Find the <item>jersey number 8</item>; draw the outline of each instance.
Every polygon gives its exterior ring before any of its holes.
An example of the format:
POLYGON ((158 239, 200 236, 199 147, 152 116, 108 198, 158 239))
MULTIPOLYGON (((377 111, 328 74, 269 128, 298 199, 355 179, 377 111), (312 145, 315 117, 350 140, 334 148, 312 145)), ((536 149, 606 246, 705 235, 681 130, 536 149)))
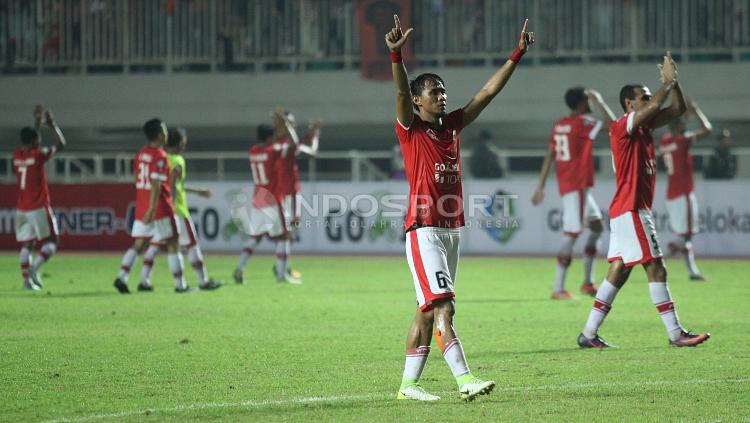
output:
POLYGON ((554 136, 556 156, 556 161, 570 161, 571 157, 569 147, 569 140, 567 135, 561 134, 555 134, 554 136))

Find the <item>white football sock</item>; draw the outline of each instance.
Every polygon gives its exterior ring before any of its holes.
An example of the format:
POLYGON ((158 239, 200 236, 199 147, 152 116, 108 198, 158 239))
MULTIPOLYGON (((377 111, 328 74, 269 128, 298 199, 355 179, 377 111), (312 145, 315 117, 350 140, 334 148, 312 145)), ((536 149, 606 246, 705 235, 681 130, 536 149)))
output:
POLYGON ((564 237, 563 243, 558 253, 557 260, 558 262, 553 289, 555 293, 564 291, 565 280, 568 268, 570 266, 572 259, 572 249, 577 237, 567 236, 564 237))
POLYGON ((242 272, 253 253, 255 248, 256 248, 260 241, 259 239, 252 239, 246 243, 243 248, 242 252, 240 254, 238 262, 236 269, 240 272, 242 272))
POLYGON ((118 274, 118 278, 127 283, 130 271, 134 262, 137 257, 138 253, 133 248, 129 248, 126 252, 123 257, 121 263, 121 268, 118 274))
POLYGON ((419 380, 426 363, 430 350, 430 346, 420 346, 414 349, 408 349, 406 352, 406 357, 404 370, 402 379, 402 383, 411 383, 419 380))
POLYGON ((587 240, 584 250, 584 283, 592 283, 594 280, 594 263, 597 251, 598 242, 601 234, 601 232, 593 232, 592 230, 587 240))
POLYGON ((586 324, 582 332, 587 338, 591 339, 596 336, 600 327, 611 308, 613 302, 619 290, 605 278, 597 291, 593 307, 588 317, 586 324))
POLYGON ((29 279, 29 272, 31 257, 31 251, 28 245, 23 245, 20 250, 19 257, 20 266, 23 279, 24 282, 27 282, 29 279))
POLYGON ((685 254, 684 255, 686 264, 688 269, 691 276, 700 275, 700 272, 698 268, 696 263, 694 254, 693 245, 691 241, 686 241, 684 246, 685 250, 685 254))
POLYGON ((183 276, 183 259, 182 254, 178 252, 173 254, 169 254, 168 257, 169 268, 173 276, 175 283, 175 287, 179 289, 185 289, 187 286, 183 276))
POLYGON ((683 330, 680 324, 668 286, 666 282, 649 282, 649 292, 653 302, 661 316, 662 320, 669 335, 669 340, 675 340, 679 338, 683 330))
POLYGON ((150 277, 152 273, 155 258, 159 251, 159 245, 149 245, 143 257, 143 261, 141 271, 141 278, 140 283, 146 285, 151 285, 150 277))
POLYGON ((56 251, 57 247, 55 243, 51 242, 46 242, 40 249, 39 253, 36 258, 31 268, 36 273, 42 265, 52 257, 56 251))
POLYGON ((286 275, 288 255, 286 250, 287 246, 286 242, 282 241, 277 241, 276 248, 276 274, 278 280, 283 280, 286 275))
POLYGON ((454 338, 447 342, 443 354, 444 358, 450 369, 454 377, 457 377, 465 375, 469 373, 469 369, 462 346, 458 338, 454 338))
POLYGON ((204 284, 208 282, 208 277, 207 270, 204 263, 202 253, 200 247, 196 244, 188 250, 188 256, 192 267, 196 273, 201 284, 204 284))

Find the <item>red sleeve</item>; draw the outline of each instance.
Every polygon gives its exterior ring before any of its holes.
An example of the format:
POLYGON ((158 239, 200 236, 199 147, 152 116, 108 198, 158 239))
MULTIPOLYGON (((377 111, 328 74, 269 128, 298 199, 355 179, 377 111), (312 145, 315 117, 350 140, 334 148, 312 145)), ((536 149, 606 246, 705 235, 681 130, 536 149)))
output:
POLYGON ((452 128, 459 132, 463 129, 463 122, 464 112, 463 107, 459 109, 455 110, 446 116, 445 121, 445 127, 452 128))
POLYGON ((415 128, 418 123, 418 119, 420 119, 418 115, 414 114, 412 122, 410 126, 406 128, 397 118, 394 125, 397 136, 399 142, 405 142, 409 140, 409 133, 415 128))

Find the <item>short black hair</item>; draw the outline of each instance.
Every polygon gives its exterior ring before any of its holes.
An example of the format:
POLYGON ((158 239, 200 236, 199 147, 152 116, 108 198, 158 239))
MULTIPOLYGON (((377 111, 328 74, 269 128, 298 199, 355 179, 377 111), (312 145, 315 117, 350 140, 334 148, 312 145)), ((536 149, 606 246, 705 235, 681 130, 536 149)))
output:
POLYGON ((24 145, 31 145, 39 136, 39 131, 35 128, 27 126, 21 129, 20 134, 21 143, 24 145))
POLYGON ((146 138, 150 141, 157 139, 162 130, 163 121, 158 118, 154 118, 149 120, 144 124, 143 129, 146 138))
POLYGON ((676 130, 679 125, 685 123, 685 121, 683 118, 679 117, 678 117, 669 122, 669 124, 668 125, 671 130, 676 130))
POLYGON ((186 137, 186 133, 185 129, 181 127, 171 128, 168 131, 167 146, 173 148, 178 147, 182 139, 186 137))
POLYGON ((636 95, 635 91, 637 88, 644 89, 646 85, 640 84, 629 84, 622 87, 619 98, 621 106, 623 111, 627 111, 625 101, 626 99, 635 100, 636 95))
MULTIPOLYGON (((427 82, 432 81, 436 86, 438 83, 445 86, 443 79, 439 75, 432 73, 424 73, 419 75, 410 82, 410 92, 412 96, 419 96, 425 88, 427 82)), ((415 110, 419 111, 417 107, 418 106, 414 105, 415 110)))
POLYGON ((275 131, 273 127, 270 125, 266 124, 262 124, 257 126, 257 136, 258 142, 263 142, 269 137, 273 135, 275 131))
POLYGON ((568 107, 572 110, 576 109, 579 104, 587 98, 585 92, 585 88, 581 86, 577 86, 568 89, 565 94, 565 102, 568 107))

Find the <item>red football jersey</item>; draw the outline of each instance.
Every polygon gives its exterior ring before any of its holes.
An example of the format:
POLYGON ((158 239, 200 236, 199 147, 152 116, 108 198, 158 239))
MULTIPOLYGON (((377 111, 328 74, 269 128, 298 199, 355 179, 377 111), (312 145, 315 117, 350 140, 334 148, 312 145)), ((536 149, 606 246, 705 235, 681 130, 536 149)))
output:
POLYGON ((405 228, 409 229, 414 225, 453 228, 464 226, 460 152, 460 135, 463 125, 463 108, 452 112, 442 119, 443 126, 440 131, 432 130, 416 113, 409 128, 405 128, 400 122, 396 121, 395 128, 402 153, 407 177, 409 183, 409 198, 407 214, 405 220, 405 228))
POLYGON ((662 156, 667 170, 668 180, 667 198, 671 200, 677 197, 691 193, 694 189, 693 170, 693 159, 690 150, 694 138, 680 134, 665 133, 661 138, 659 152, 662 156))
POLYGON ((592 155, 593 147, 593 142, 602 126, 601 122, 589 116, 581 115, 572 115, 558 120, 554 125, 550 140, 550 146, 555 149, 556 170, 560 196, 572 191, 578 191, 593 186, 594 178, 594 164, 592 155))
POLYGON ((612 153, 612 158, 616 179, 616 191, 609 209, 609 217, 615 217, 629 211, 651 208, 654 196, 655 180, 655 151, 653 139, 653 128, 647 125, 634 128, 633 124, 634 112, 623 115, 610 126, 610 142, 612 153))
POLYGON ((148 209, 150 204, 150 200, 152 183, 157 183, 161 184, 161 188, 153 218, 155 220, 174 215, 175 212, 171 196, 171 187, 169 183, 169 165, 165 151, 161 148, 155 148, 147 145, 143 147, 137 152, 134 164, 134 172, 136 176, 136 204, 135 219, 141 220, 148 209))
POLYGON ((254 185, 253 206, 257 208, 262 208, 278 204, 278 179, 276 175, 279 159, 279 155, 280 149, 277 149, 275 144, 269 145, 262 145, 258 144, 252 146, 249 150, 249 158, 254 185))
POLYGON ((297 147, 291 139, 287 136, 276 137, 274 145, 278 153, 278 161, 276 165, 276 171, 275 176, 277 180, 277 190, 276 194, 281 198, 288 195, 293 195, 300 191, 299 171, 296 159, 297 147))
POLYGON ((56 147, 40 147, 28 149, 20 147, 14 150, 13 157, 13 166, 16 174, 18 191, 16 206, 17 210, 27 211, 50 206, 50 200, 44 165, 52 156, 56 151, 56 147))

